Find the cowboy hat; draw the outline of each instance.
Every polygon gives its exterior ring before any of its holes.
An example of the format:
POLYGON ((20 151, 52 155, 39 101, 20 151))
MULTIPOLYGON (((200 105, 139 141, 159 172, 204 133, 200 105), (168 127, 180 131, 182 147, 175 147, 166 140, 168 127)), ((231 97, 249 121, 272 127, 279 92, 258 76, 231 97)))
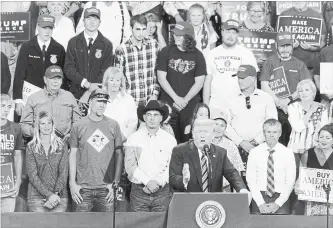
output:
POLYGON ((137 109, 137 114, 139 119, 144 122, 143 115, 148 111, 155 110, 160 112, 163 117, 161 123, 165 121, 168 118, 169 114, 169 110, 167 106, 165 105, 161 106, 158 101, 154 100, 150 100, 147 104, 146 106, 139 106, 137 109))

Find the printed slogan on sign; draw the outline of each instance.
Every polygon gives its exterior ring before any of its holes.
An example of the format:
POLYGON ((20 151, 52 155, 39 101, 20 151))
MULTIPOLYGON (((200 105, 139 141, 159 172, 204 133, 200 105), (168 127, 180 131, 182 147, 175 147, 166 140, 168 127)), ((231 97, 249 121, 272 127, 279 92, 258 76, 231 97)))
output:
POLYGON ((269 86, 276 96, 282 99, 283 98, 289 97, 291 95, 290 90, 288 85, 285 71, 283 66, 277 68, 275 68, 272 73, 273 73, 270 77, 269 82, 269 86))
POLYGON ((223 1, 219 4, 221 4, 222 12, 222 22, 224 22, 228 20, 229 19, 233 19, 238 21, 242 21, 246 20, 248 16, 247 7, 247 3, 246 1, 242 2, 235 2, 227 1, 223 1))
MULTIPOLYGON (((329 185, 333 187, 333 170, 316 169, 300 167, 300 175, 299 173, 300 187, 299 185, 301 192, 303 193, 298 195, 298 199, 301 200, 311 201, 318 202, 327 202, 326 195, 326 194, 324 190, 323 185, 326 185, 331 184, 329 185)), ((333 203, 333 191, 331 191, 330 198, 330 203, 333 203)))
MULTIPOLYGON (((293 2, 291 1, 277 1, 276 4, 276 14, 279 15, 284 11, 288 9, 293 7, 293 2)), ((313 9, 320 13, 321 13, 321 2, 319 1, 308 1, 306 2, 308 7, 313 9)))
POLYGON ((1 41, 28 41, 30 38, 30 12, 17 12, 13 13, 1 13, 1 41))
POLYGON ((317 45, 321 44, 320 43, 321 36, 322 30, 322 19, 309 17, 289 16, 280 16, 278 17, 277 26, 277 32, 282 32, 287 31, 293 34, 293 39, 295 39, 299 41, 299 42, 304 41, 310 44, 317 45))
POLYGON ((261 62, 265 61, 268 57, 277 52, 274 44, 277 33, 275 32, 267 32, 253 31, 246 29, 240 29, 238 40, 238 42, 253 52, 257 60, 257 62, 261 62))
POLYGON ((1 192, 1 196, 5 196, 8 195, 8 191, 14 188, 14 180, 12 163, 9 163, 5 164, 1 164, 1 176, 0 180, 1 192))

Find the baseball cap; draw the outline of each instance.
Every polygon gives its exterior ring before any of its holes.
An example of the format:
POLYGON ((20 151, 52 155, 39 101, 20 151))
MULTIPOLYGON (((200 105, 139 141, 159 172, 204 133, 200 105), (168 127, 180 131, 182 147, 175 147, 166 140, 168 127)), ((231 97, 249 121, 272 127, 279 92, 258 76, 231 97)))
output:
POLYGON ((84 13, 84 18, 86 18, 92 15, 97 16, 100 20, 100 10, 94 7, 89 7, 91 8, 87 8, 84 13))
POLYGON ((227 123, 228 123, 228 119, 229 119, 227 114, 222 109, 218 108, 211 108, 210 111, 210 116, 212 120, 222 119, 223 120, 227 123))
POLYGON ((175 28, 171 31, 173 32, 177 35, 180 36, 184 36, 186 34, 191 36, 194 37, 194 29, 193 27, 190 23, 186 22, 181 21, 183 22, 178 22, 175 26, 175 28))
POLYGON ((50 79, 55 78, 53 77, 59 76, 63 78, 64 77, 62 69, 59 66, 53 65, 49 67, 48 67, 45 72, 45 77, 49 78, 50 79))
POLYGON ((55 20, 55 18, 53 16, 49 15, 40 15, 38 18, 37 24, 41 27, 43 28, 48 27, 50 27, 54 28, 55 20))
POLYGON ((239 27, 240 25, 238 21, 231 19, 227 20, 227 21, 223 23, 223 28, 227 30, 234 29, 238 32, 239 32, 239 27))
POLYGON ((98 98, 96 99, 101 100, 108 101, 109 97, 109 95, 107 91, 103 89, 98 88, 98 89, 95 90, 90 94, 89 99, 90 100, 94 98, 98 98))
POLYGON ((233 77, 236 76, 239 78, 243 79, 249 76, 251 76, 256 77, 257 75, 256 69, 251 65, 240 65, 238 69, 238 72, 236 74, 232 75, 233 77))
POLYGON ((278 33, 276 40, 278 46, 281 46, 289 44, 289 45, 293 45, 293 41, 292 34, 289 32, 286 31, 278 33))

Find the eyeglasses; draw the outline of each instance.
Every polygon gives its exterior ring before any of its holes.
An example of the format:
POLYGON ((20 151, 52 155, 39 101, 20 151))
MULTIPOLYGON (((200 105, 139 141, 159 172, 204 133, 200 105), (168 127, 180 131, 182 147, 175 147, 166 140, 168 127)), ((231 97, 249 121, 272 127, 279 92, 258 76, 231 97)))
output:
POLYGON ((245 99, 246 103, 246 105, 247 109, 251 109, 250 98, 248 95, 245 99))

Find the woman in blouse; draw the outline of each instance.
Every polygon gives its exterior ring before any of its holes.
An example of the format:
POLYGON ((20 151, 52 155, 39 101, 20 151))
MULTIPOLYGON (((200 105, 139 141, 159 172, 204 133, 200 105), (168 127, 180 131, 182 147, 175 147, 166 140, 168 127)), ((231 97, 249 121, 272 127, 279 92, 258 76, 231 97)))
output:
POLYGON ((35 125, 35 132, 32 141, 27 145, 26 152, 26 162, 27 172, 29 179, 27 203, 30 212, 66 212, 67 208, 68 200, 67 182, 68 178, 68 151, 67 147, 55 133, 54 120, 50 113, 43 111, 38 114, 37 121, 35 125))
POLYGON ((104 89, 108 91, 110 97, 105 110, 104 115, 112 119, 117 121, 120 127, 123 137, 124 142, 129 136, 129 135, 136 131, 137 127, 138 120, 137 115, 137 108, 133 97, 126 92, 126 79, 121 68, 117 67, 109 67, 105 72, 103 78, 102 85, 104 89))
MULTIPOLYGON (((316 87, 312 80, 306 79, 298 83, 296 92, 298 93, 300 100, 293 103, 288 106, 288 120, 291 125, 292 129, 288 145, 288 147, 292 149, 294 153, 299 155, 304 153, 303 152, 317 145, 318 133, 321 127, 328 124, 328 112, 327 108, 323 105, 319 103, 314 101, 316 93, 316 87)), ((299 156, 296 156, 297 164, 299 156)))
MULTIPOLYGON (((212 143, 227 150, 227 156, 228 158, 235 168, 240 174, 245 171, 243 163, 237 147, 233 142, 224 135, 227 126, 227 122, 228 118, 226 114, 221 111, 223 110, 216 109, 212 109, 211 112, 211 119, 215 120, 214 131, 214 137, 212 141, 212 143)), ((224 177, 223 184, 223 191, 225 192, 229 192, 231 191, 231 187, 229 182, 224 177)))
MULTIPOLYGON (((333 170, 333 125, 329 124, 322 127, 319 132, 318 145, 306 151, 302 156, 301 160, 300 167, 328 170, 333 170)), ((294 214, 317 215, 326 215, 327 211, 326 203, 307 201, 297 201, 294 207, 294 214)), ((304 190, 300 189, 299 180, 297 180, 295 188, 295 193, 300 194, 304 192, 304 190)), ((333 216, 333 204, 329 204, 329 214, 333 216)))
POLYGON ((206 57, 210 50, 214 48, 215 48, 218 37, 212 26, 209 23, 207 16, 206 16, 204 7, 200 4, 194 4, 188 9, 187 21, 192 24, 194 28, 196 44, 196 46, 204 55, 206 57))
POLYGON ((210 110, 208 106, 204 103, 198 103, 195 107, 193 113, 191 123, 191 125, 186 126, 185 130, 184 130, 186 137, 187 135, 187 140, 192 139, 192 134, 191 132, 193 124, 196 119, 209 119, 210 117, 210 110))
POLYGON ((274 29, 264 21, 265 15, 265 3, 260 1, 249 1, 247 4, 247 9, 248 15, 247 19, 242 22, 240 26, 240 28, 262 31, 269 31, 273 33, 274 29))
POLYGON ((145 16, 147 20, 147 34, 148 38, 153 39, 154 39, 158 42, 159 48, 160 50, 167 45, 163 36, 162 31, 163 21, 160 21, 158 17, 155 13, 146 13, 145 16))

